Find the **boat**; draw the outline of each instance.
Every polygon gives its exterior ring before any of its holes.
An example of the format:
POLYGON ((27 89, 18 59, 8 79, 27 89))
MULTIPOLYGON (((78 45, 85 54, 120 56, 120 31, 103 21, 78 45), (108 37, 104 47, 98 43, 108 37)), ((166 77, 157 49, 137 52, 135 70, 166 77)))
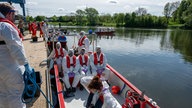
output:
MULTIPOLYGON (((112 95, 118 103, 119 104, 123 107, 121 108, 160 108, 157 104, 157 103, 147 96, 146 95, 143 91, 140 90, 129 81, 112 67, 110 64, 107 64, 107 68, 111 69, 110 70, 110 76, 108 82, 110 84, 109 89, 112 95)), ((60 73, 59 75, 57 64, 52 62, 51 64, 49 61, 48 65, 48 69, 51 65, 52 64, 53 65, 52 68, 47 70, 49 74, 47 76, 48 81, 47 86, 48 90, 47 90, 49 95, 48 96, 55 108, 85 108, 86 102, 87 99, 89 94, 89 90, 86 88, 82 90, 77 89, 74 97, 66 98, 64 98, 63 85, 62 80, 61 82, 60 73)), ((52 108, 51 107, 48 103, 48 108, 52 108)), ((55 41, 52 42, 55 43, 55 41)), ((74 79, 69 79, 72 80, 74 79)))
POLYGON ((115 31, 114 28, 104 27, 99 27, 95 30, 95 34, 99 36, 105 35, 106 36, 114 36, 115 34, 114 35, 115 31))

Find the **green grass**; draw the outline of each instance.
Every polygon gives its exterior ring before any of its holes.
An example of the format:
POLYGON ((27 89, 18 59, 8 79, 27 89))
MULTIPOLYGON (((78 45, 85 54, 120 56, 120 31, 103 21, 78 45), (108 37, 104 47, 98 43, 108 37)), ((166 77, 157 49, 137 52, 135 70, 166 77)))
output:
POLYGON ((180 28, 184 26, 184 24, 180 24, 176 22, 172 22, 170 21, 168 25, 168 28, 180 28))

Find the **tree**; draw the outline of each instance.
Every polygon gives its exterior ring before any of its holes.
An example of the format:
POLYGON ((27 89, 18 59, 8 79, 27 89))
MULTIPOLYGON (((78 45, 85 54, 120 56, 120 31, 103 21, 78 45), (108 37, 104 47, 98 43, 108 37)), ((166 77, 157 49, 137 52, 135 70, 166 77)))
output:
POLYGON ((116 26, 123 26, 124 24, 124 20, 125 16, 124 13, 116 13, 115 12, 114 17, 116 24, 116 26))
POLYGON ((99 21, 102 22, 106 22, 107 23, 112 22, 112 16, 109 14, 104 14, 99 16, 99 21))
POLYGON ((35 17, 36 21, 44 21, 46 17, 44 16, 37 16, 35 17))
POLYGON ((168 23, 170 16, 171 18, 171 14, 172 8, 171 10, 172 6, 171 8, 171 3, 167 2, 169 3, 166 3, 165 7, 164 5, 164 14, 167 19, 167 23, 168 23))
POLYGON ((136 15, 141 16, 148 14, 147 13, 147 9, 143 8, 137 8, 139 9, 135 11, 136 15))
POLYGON ((34 21, 34 18, 32 16, 27 16, 26 19, 27 22, 31 21, 30 22, 34 21))
POLYGON ((85 11, 78 9, 76 12, 76 24, 79 25, 83 25, 84 22, 83 21, 85 15, 85 11))
POLYGON ((51 17, 51 21, 54 22, 56 22, 58 18, 57 17, 56 15, 55 15, 51 17))
POLYGON ((99 14, 97 10, 93 8, 86 8, 85 11, 86 16, 88 21, 88 25, 94 26, 97 25, 98 21, 98 16, 99 14))
POLYGON ((174 21, 176 21, 178 10, 177 10, 180 4, 180 2, 178 1, 176 2, 171 3, 172 12, 171 13, 173 20, 174 21))
POLYGON ((190 5, 187 9, 183 14, 183 18, 185 22, 185 27, 188 28, 192 28, 192 4, 190 4, 190 5))

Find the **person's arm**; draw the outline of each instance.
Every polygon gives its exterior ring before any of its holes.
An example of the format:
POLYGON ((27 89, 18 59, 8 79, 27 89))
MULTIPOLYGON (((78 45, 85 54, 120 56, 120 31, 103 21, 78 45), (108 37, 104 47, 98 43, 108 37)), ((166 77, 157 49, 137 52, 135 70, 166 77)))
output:
POLYGON ((103 68, 106 68, 107 63, 107 59, 104 53, 103 56, 103 68))
POLYGON ((63 47, 64 57, 67 55, 68 55, 68 53, 63 47))
POLYGON ((91 55, 90 56, 90 64, 92 69, 92 73, 96 72, 96 68, 94 64, 94 58, 93 54, 91 55))
POLYGON ((53 49, 51 53, 47 58, 47 60, 49 60, 53 58, 55 54, 55 50, 53 49))
POLYGON ((77 73, 79 70, 81 66, 80 65, 78 57, 76 57, 76 65, 74 69, 74 73, 77 73))
POLYGON ((84 42, 86 51, 88 52, 89 50, 89 44, 90 46, 89 39, 87 38, 85 38, 84 42))
POLYGON ((17 61, 18 61, 19 64, 22 65, 28 64, 28 59, 27 61, 26 55, 25 53, 23 44, 20 37, 19 36, 18 32, 9 24, 7 23, 2 24, 1 28, 2 32, 2 34, 1 34, 4 41, 5 41, 6 45, 9 50, 11 56, 17 61))
POLYGON ((88 56, 87 69, 88 69, 87 73, 88 75, 91 74, 90 69, 90 57, 88 56))
POLYGON ((62 68, 64 72, 64 73, 68 73, 69 71, 69 69, 67 67, 66 57, 63 57, 62 64, 62 68))

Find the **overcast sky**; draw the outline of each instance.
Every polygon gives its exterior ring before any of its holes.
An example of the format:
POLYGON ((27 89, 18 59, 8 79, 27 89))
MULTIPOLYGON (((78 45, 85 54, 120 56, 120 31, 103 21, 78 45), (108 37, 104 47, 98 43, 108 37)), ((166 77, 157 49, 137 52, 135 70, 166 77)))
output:
MULTIPOLYGON (((169 2, 182 1, 180 0, 26 0, 26 15, 34 16, 41 15, 47 16, 49 17, 55 15, 60 16, 68 14, 72 12, 74 12, 78 9, 82 9, 83 10, 87 7, 91 7, 96 9, 100 14, 105 13, 109 13, 111 14, 123 12, 124 13, 129 13, 135 11, 139 7, 146 8, 148 13, 152 14, 153 15, 162 16, 163 14, 163 9, 166 3, 169 2)), ((20 14, 22 14, 22 12, 20 6, 14 4, 17 10, 18 9, 20 14)))

